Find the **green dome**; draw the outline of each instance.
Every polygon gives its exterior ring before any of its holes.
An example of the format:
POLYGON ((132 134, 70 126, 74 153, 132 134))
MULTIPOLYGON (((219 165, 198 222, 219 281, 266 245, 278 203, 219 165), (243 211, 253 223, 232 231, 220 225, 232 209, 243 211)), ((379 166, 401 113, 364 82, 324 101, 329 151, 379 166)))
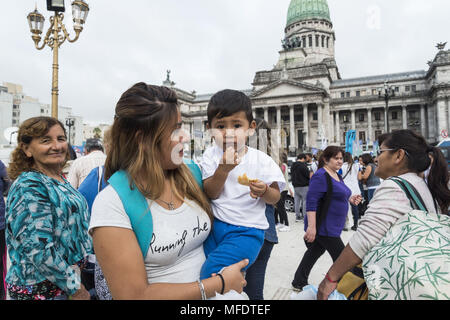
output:
POLYGON ((321 19, 326 20, 331 23, 330 13, 328 5, 327 0, 291 0, 287 16, 287 26, 297 22, 312 19, 321 19))

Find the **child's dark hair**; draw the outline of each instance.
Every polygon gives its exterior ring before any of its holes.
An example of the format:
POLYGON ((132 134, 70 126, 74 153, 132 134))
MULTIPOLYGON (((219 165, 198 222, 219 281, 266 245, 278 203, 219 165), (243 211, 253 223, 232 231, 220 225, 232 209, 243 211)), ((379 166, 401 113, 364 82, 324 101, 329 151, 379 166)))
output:
POLYGON ((236 113, 241 111, 245 112, 247 120, 251 123, 254 120, 252 110, 252 104, 250 98, 242 92, 234 90, 227 89, 218 92, 211 98, 209 102, 207 111, 208 121, 209 125, 211 125, 213 119, 215 118, 219 119, 230 116, 236 113))
POLYGON ((425 138, 411 130, 399 130, 388 134, 380 135, 378 139, 380 147, 383 143, 387 148, 394 149, 394 151, 386 151, 391 153, 401 149, 407 151, 407 166, 410 171, 418 174, 425 171, 431 166, 428 178, 428 186, 433 197, 438 203, 443 214, 448 214, 450 199, 450 191, 448 187, 449 181, 449 173, 447 167, 447 162, 439 148, 428 145, 425 138))

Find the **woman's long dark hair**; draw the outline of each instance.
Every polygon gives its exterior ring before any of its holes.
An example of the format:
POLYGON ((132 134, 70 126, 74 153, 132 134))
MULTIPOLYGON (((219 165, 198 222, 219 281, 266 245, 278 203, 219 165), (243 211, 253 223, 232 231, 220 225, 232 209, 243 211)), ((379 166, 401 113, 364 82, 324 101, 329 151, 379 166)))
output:
POLYGON ((407 152, 407 166, 410 171, 418 174, 427 170, 431 166, 428 178, 428 186, 433 197, 437 202, 443 214, 448 214, 449 204, 450 206, 449 174, 446 161, 440 149, 436 147, 430 146, 422 136, 410 130, 399 130, 388 134, 384 134, 379 137, 379 145, 383 144, 388 148, 396 150, 402 149, 407 152))
POLYGON ((350 152, 345 152, 344 157, 344 162, 346 162, 348 163, 348 167, 347 172, 343 175, 347 175, 352 169, 354 163, 352 155, 350 152))

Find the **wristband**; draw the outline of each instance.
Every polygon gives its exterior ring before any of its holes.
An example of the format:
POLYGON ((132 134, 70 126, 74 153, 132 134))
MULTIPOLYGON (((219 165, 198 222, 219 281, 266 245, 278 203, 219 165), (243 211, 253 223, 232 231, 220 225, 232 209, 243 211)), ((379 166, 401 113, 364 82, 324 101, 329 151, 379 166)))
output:
POLYGON ((220 277, 222 284, 222 286, 220 294, 223 295, 224 293, 225 286, 225 282, 223 277, 222 274, 218 273, 217 275, 220 277))
POLYGON ((334 281, 329 277, 328 272, 325 276, 325 277, 329 282, 337 284, 335 283, 338 283, 338 281, 334 281))
POLYGON ((201 280, 197 280, 201 295, 201 299, 204 300, 208 299, 206 297, 204 286, 201 280))

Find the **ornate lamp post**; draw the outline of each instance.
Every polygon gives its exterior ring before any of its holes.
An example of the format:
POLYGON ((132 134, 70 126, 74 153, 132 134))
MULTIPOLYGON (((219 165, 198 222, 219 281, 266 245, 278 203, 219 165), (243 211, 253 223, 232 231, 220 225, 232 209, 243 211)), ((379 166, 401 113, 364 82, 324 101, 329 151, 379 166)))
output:
POLYGON ((75 119, 71 118, 67 118, 65 122, 66 125, 69 129, 69 144, 71 144, 71 127, 73 127, 75 123, 75 119))
POLYGON ((47 0, 47 9, 50 11, 54 11, 54 16, 50 17, 50 26, 41 45, 38 43, 40 42, 45 20, 44 16, 37 11, 37 8, 27 16, 28 21, 33 40, 37 49, 42 50, 47 44, 53 51, 53 65, 52 88, 52 117, 58 118, 58 71, 59 67, 58 60, 58 54, 59 48, 67 39, 70 43, 77 41, 85 23, 89 10, 88 4, 83 0, 76 0, 72 2, 72 12, 74 25, 73 26, 76 34, 74 38, 71 40, 63 22, 64 16, 62 12, 65 12, 64 0, 47 0))
POLYGON ((382 88, 378 88, 379 98, 384 98, 385 102, 385 109, 384 113, 385 121, 385 133, 389 133, 390 131, 389 120, 388 115, 389 101, 391 98, 395 96, 395 91, 393 87, 388 85, 388 81, 385 81, 384 86, 384 88, 382 88), (383 95, 383 90, 384 89, 384 93, 383 95))

